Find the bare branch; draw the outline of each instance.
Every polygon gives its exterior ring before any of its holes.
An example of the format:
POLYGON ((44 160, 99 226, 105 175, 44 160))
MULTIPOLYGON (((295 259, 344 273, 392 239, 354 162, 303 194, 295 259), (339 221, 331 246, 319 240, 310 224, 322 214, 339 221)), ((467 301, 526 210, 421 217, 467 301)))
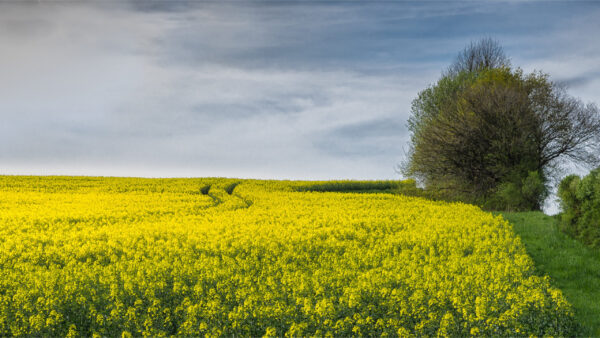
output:
POLYGON ((510 60, 505 54, 502 47, 499 42, 489 37, 487 37, 476 42, 472 42, 462 51, 458 55, 455 61, 447 70, 447 75, 455 75, 463 71, 470 72, 475 72, 484 69, 490 69, 504 67, 510 67, 510 60))

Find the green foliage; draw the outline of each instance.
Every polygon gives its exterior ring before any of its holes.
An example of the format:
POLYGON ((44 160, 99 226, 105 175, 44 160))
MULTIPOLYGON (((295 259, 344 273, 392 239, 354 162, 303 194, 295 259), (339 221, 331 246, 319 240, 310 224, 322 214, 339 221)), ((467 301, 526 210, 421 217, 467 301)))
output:
POLYGON ((422 195, 422 189, 417 188, 415 180, 410 180, 398 181, 394 180, 366 181, 341 180, 339 181, 317 181, 311 184, 299 186, 295 188, 296 191, 305 192, 346 192, 385 193, 397 193, 412 196, 418 196, 422 195))
POLYGON ((403 173, 422 182, 428 194, 447 200, 458 200, 477 204, 491 210, 540 210, 544 200, 548 196, 547 181, 564 157, 591 165, 598 161, 600 133, 600 115, 595 105, 586 105, 566 94, 563 88, 550 81, 549 75, 539 72, 524 74, 522 70, 510 68, 499 46, 492 41, 485 40, 466 49, 457 62, 437 83, 420 92, 412 104, 412 114, 408 122, 408 128, 411 133, 411 142, 403 173))
POLYGON ((531 171, 526 178, 522 179, 521 194, 524 200, 523 208, 537 209, 541 206, 548 195, 548 189, 545 183, 546 181, 538 171, 531 171))
POLYGON ((561 216, 562 224, 564 231, 587 244, 593 247, 600 247, 600 167, 581 179, 574 175, 569 176, 562 180, 559 186, 558 195, 561 201, 561 205, 563 212, 561 216))
POLYGON ((519 189, 519 186, 512 182, 505 182, 500 185, 496 194, 491 198, 484 202, 484 206, 488 209, 513 210, 515 204, 519 205, 522 199, 521 193, 521 189, 519 189))
POLYGON ((412 132, 412 148, 405 174, 421 179, 432 194, 448 200, 459 200, 480 204, 486 209, 505 210, 539 210, 548 193, 544 168, 539 151, 539 143, 536 138, 538 125, 535 114, 529 110, 529 96, 536 90, 550 85, 542 74, 532 74, 525 77, 520 70, 514 71, 506 68, 484 70, 474 73, 460 73, 455 76, 442 78, 437 85, 424 90, 413 103, 413 114, 409 121, 409 128, 412 132))
POLYGON ((546 181, 538 171, 532 171, 524 178, 516 177, 511 181, 504 182, 500 184, 496 192, 483 202, 484 208, 489 209, 512 211, 516 211, 539 210, 548 193, 548 189, 546 185, 546 181))
MULTIPOLYGON (((567 225, 574 224, 580 213, 579 209, 580 209, 579 203, 576 196, 577 187, 581 180, 579 176, 575 175, 569 175, 560 182, 557 194, 560 200, 561 209, 562 209, 561 217, 563 224, 567 225)), ((563 230, 569 233, 570 227, 566 225, 563 230)), ((573 235, 575 234, 571 233, 569 234, 573 235)))

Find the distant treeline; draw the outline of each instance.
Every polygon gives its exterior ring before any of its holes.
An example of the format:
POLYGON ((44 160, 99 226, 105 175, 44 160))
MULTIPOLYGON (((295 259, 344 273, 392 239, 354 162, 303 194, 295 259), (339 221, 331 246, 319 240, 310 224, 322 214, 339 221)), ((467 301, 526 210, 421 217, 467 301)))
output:
POLYGON ((307 192, 367 192, 376 193, 380 192, 397 193, 413 195, 418 194, 420 190, 417 188, 414 180, 382 180, 364 181, 341 180, 337 181, 317 181, 313 183, 296 187, 296 191, 307 192))

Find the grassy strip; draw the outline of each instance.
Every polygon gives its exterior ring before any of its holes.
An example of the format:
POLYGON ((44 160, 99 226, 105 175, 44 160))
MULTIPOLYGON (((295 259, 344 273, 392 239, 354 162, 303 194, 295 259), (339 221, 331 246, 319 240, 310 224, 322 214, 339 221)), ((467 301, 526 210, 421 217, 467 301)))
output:
POLYGON ((555 286, 561 289, 568 300, 575 308, 577 320, 588 330, 585 335, 600 336, 600 250, 591 249, 561 232, 558 228, 557 220, 540 212, 517 212, 513 213, 503 212, 503 217, 513 224, 515 232, 521 237, 527 251, 534 261, 539 273, 549 275, 552 279, 555 286))

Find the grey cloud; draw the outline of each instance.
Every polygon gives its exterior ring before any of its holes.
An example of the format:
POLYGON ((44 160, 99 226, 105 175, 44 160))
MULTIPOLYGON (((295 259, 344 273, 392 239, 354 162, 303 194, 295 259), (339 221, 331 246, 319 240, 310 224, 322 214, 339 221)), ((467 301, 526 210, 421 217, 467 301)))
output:
POLYGON ((200 7, 203 3, 199 1, 181 0, 129 0, 127 1, 123 1, 123 3, 129 6, 132 10, 144 12, 160 12, 173 13, 188 11, 192 9, 200 7))
POLYGON ((10 35, 17 36, 21 38, 31 37, 38 36, 44 34, 50 34, 54 28, 49 21, 42 18, 37 18, 33 19, 27 18, 4 18, 0 23, 0 28, 6 35, 10 35))
POLYGON ((327 131, 320 132, 316 135, 314 144, 316 148, 323 152, 333 155, 342 157, 349 156, 368 157, 366 158, 379 157, 395 157, 402 154, 402 148, 408 137, 408 133, 403 120, 388 117, 369 120, 357 123, 346 124, 327 131))
POLYGON ((237 120, 271 115, 292 114, 299 114, 306 110, 307 108, 326 105, 329 100, 326 98, 321 98, 310 95, 281 95, 270 97, 256 97, 248 102, 238 102, 222 103, 214 102, 197 104, 190 108, 193 116, 205 118, 212 121, 219 120, 237 120))
POLYGON ((574 90, 587 86, 593 82, 600 80, 600 71, 595 72, 591 72, 577 76, 567 78, 557 79, 556 81, 561 84, 566 86, 568 88, 574 90))
POLYGON ((259 3, 250 2, 242 4, 213 5, 190 11, 180 19, 179 25, 157 40, 165 54, 161 56, 161 62, 192 67, 200 64, 213 63, 224 65, 231 64, 247 68, 342 69, 346 68, 376 70, 409 61, 414 64, 434 61, 446 47, 464 43, 464 39, 455 43, 452 39, 432 40, 434 32, 427 24, 432 23, 434 28, 445 22, 440 20, 482 11, 482 7, 465 4, 413 4, 405 3, 399 6, 393 6, 388 3, 371 5, 340 3, 284 3, 275 2, 259 3))
POLYGON ((577 91, 593 98, 600 82, 594 80, 592 70, 597 70, 599 50, 592 33, 600 29, 590 8, 568 7, 553 3, 543 5, 494 2, 482 5, 472 2, 375 3, 322 2, 224 2, 176 1, 44 2, 40 5, 0 3, 0 45, 7 47, 0 56, 0 145, 1 173, 34 173, 173 176, 225 176, 290 178, 395 178, 394 165, 400 161, 408 138, 405 124, 413 97, 436 78, 468 40, 498 33, 510 56, 516 56, 515 64, 538 68, 578 85, 577 91), (561 45, 580 52, 575 55, 564 54, 561 45))
POLYGON ((364 122, 347 125, 337 128, 330 133, 337 137, 352 139, 358 138, 360 139, 376 137, 383 137, 394 136, 406 133, 406 122, 402 120, 389 118, 383 118, 364 122))

